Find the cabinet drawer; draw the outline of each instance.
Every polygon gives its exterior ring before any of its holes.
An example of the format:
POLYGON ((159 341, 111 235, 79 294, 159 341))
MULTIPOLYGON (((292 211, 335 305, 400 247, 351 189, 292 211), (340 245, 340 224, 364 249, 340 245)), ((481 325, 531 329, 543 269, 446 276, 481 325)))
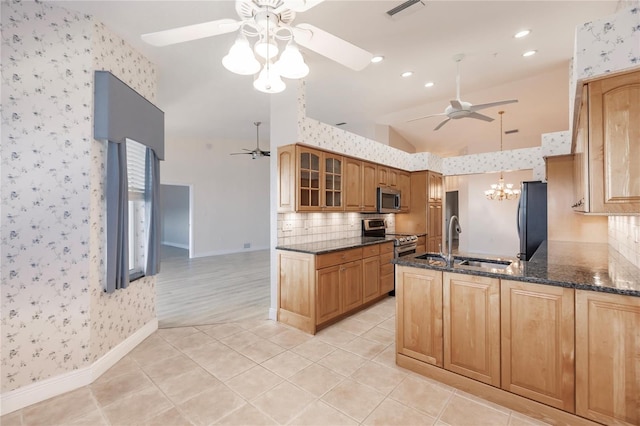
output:
POLYGON ((344 250, 316 256, 316 269, 321 269, 327 267, 362 259, 362 248, 357 248, 353 249, 344 250))
POLYGON ((381 276, 388 275, 393 275, 394 271, 394 265, 390 263, 386 263, 382 264, 381 262, 380 271, 381 276))
POLYGON ((391 242, 387 243, 379 244, 380 255, 381 254, 393 253, 393 244, 394 243, 391 242))
POLYGON ((362 247, 363 251, 363 258, 371 257, 374 256, 378 256, 380 253, 380 248, 378 244, 373 244, 375 245, 370 245, 362 247))

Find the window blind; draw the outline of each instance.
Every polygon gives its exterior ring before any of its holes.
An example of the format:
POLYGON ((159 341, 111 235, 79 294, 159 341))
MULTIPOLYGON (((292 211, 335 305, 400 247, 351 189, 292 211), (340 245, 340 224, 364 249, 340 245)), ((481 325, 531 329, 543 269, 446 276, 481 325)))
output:
POLYGON ((143 145, 135 141, 126 139, 127 159, 128 187, 129 192, 144 194, 145 190, 145 166, 146 146, 143 145))

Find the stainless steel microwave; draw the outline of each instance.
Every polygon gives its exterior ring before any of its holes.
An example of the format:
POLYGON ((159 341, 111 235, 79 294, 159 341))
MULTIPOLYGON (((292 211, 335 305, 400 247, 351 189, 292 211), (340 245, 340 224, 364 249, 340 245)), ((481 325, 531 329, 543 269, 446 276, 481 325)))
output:
POLYGON ((400 199, 401 195, 400 191, 391 188, 377 187, 377 211, 380 213, 394 213, 400 211, 400 199))

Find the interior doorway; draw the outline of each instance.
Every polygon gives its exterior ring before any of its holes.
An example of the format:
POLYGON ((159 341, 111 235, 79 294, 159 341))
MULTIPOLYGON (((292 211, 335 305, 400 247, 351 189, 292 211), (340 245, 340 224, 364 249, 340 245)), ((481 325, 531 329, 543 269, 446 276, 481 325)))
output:
POLYGON ((161 249, 163 258, 183 257, 190 258, 193 256, 192 210, 192 189, 190 185, 170 184, 160 184, 161 230, 161 249))
MULTIPOLYGON (((445 226, 445 245, 447 248, 449 243, 448 238, 448 228, 451 217, 455 215, 459 217, 459 194, 457 190, 453 191, 446 191, 445 208, 445 219, 446 217, 445 226)), ((452 250, 458 250, 459 244, 459 234, 454 231, 452 241, 452 250)))

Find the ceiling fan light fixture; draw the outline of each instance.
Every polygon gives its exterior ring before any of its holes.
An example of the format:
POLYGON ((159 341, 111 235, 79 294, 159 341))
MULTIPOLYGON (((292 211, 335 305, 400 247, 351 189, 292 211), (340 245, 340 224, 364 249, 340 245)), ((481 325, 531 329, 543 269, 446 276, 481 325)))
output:
POLYGON ((280 75, 272 64, 267 63, 253 83, 255 89, 262 92, 271 94, 275 93, 279 93, 285 90, 286 84, 282 80, 280 75))
POLYGON ((255 74, 260 70, 261 64, 256 59, 252 51, 248 41, 245 37, 239 36, 234 43, 225 57, 223 57, 222 62, 223 66, 228 70, 239 75, 251 75, 255 74))
POLYGON ((288 44, 275 65, 281 76, 290 79, 298 79, 303 78, 309 74, 309 68, 305 62, 297 46, 293 41, 288 44))
POLYGON ((266 40, 262 39, 255 44, 254 49, 255 53, 261 57, 268 60, 274 59, 278 55, 279 51, 277 44, 272 40, 266 40))

